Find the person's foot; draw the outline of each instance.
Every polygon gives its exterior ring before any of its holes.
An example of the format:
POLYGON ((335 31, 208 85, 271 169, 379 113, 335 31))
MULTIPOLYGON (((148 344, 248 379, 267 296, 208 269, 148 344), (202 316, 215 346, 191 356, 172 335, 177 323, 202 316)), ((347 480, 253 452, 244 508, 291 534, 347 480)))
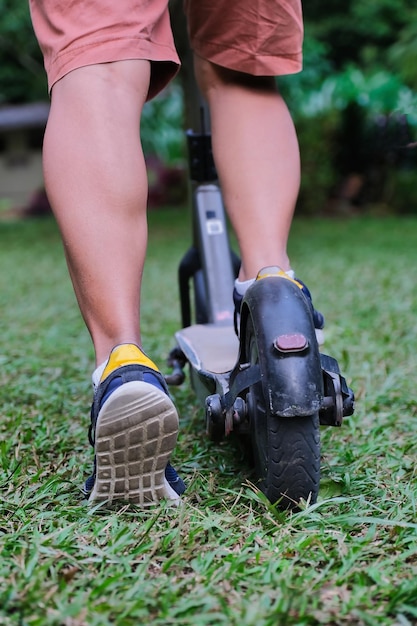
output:
POLYGON ((306 297, 310 304, 312 313, 314 326, 316 330, 321 330, 324 328, 325 320, 324 316, 321 312, 314 308, 312 298, 311 292, 310 291, 303 281, 302 281, 297 277, 293 280, 301 286, 301 290, 306 297))
MULTIPOLYGON (((323 314, 314 308, 310 291, 303 281, 297 278, 293 278, 282 270, 278 273, 284 277, 296 283, 300 288, 310 305, 315 329, 319 344, 323 342, 322 331, 325 321, 323 314)), ((233 299, 235 308, 234 317, 234 321, 236 334, 238 334, 240 322, 240 310, 244 295, 240 294, 235 287, 233 293, 233 299)), ((258 278, 262 277, 262 273, 269 269, 267 267, 258 274, 258 278)), ((279 268, 272 268, 275 272, 279 270, 279 268)))
POLYGON ((169 396, 165 381, 155 365, 135 344, 122 344, 113 349, 95 392, 91 412, 91 422, 89 434, 90 443, 94 446, 95 454, 93 475, 85 482, 85 492, 89 497, 89 502, 104 501, 111 502, 120 500, 145 506, 165 499, 176 501, 185 490, 185 485, 168 461, 176 444, 178 431, 178 417, 176 409, 169 396))

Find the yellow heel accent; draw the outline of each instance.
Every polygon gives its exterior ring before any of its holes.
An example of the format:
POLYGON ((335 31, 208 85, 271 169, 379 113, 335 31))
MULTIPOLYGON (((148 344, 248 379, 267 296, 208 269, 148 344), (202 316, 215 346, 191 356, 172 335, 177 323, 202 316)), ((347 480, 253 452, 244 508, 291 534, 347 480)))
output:
POLYGON ((100 382, 104 380, 115 370, 120 367, 133 364, 140 364, 159 372, 158 368, 153 361, 146 356, 135 344, 121 344, 113 349, 110 355, 109 359, 101 377, 100 382))
POLYGON ((286 279, 292 282, 297 285, 302 290, 302 285, 297 281, 289 276, 284 270, 277 266, 270 266, 260 270, 255 280, 261 280, 268 277, 281 277, 286 279))

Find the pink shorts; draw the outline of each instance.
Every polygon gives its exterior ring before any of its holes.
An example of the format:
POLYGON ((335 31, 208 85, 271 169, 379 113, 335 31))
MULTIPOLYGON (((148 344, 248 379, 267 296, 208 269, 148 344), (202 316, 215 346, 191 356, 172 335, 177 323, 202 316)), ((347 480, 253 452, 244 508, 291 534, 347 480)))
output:
POLYGON ((185 5, 189 27, 191 45, 195 53, 218 65, 257 76, 272 76, 296 73, 302 69, 303 22, 302 17, 301 0, 217 0, 185 0, 185 5))
MULTIPOLYGON (((29 0, 34 29, 43 53, 49 89, 61 78, 71 71, 86 65, 131 59, 145 59, 151 62, 151 83, 148 98, 155 96, 178 71, 180 62, 175 48, 166 0, 47 0, 29 0)), ((303 32, 301 8, 301 0, 249 0, 184 0, 188 20, 191 46, 198 55, 222 66, 255 75, 276 75, 293 73, 301 70, 303 32)))

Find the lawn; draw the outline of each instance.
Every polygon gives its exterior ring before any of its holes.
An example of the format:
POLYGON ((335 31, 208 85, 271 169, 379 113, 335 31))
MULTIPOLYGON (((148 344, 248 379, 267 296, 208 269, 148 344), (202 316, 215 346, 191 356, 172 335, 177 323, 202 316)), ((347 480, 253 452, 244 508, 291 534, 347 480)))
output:
MULTIPOLYGON (((357 399, 355 414, 339 429, 322 429, 322 479, 318 503, 296 514, 278 512, 252 487, 250 471, 231 442, 215 445, 205 437, 203 413, 187 384, 172 391, 181 413, 181 435, 173 460, 189 486, 183 504, 177 509, 161 505, 144 512, 129 506, 115 511, 86 507, 80 488, 91 467, 92 453, 86 440, 91 396, 92 349, 73 296, 56 227, 52 219, 0 224, 0 624, 25 626, 190 625, 264 626, 320 624, 340 626, 417 624, 417 490, 416 469, 417 425, 417 219, 357 217, 346 220, 294 220, 290 250, 296 272, 311 287, 316 306, 326 314, 326 352, 337 358, 357 399)), ((175 270, 188 241, 187 211, 170 209, 150 213, 150 244, 144 282, 143 328, 145 348, 163 369, 180 319, 175 270)))

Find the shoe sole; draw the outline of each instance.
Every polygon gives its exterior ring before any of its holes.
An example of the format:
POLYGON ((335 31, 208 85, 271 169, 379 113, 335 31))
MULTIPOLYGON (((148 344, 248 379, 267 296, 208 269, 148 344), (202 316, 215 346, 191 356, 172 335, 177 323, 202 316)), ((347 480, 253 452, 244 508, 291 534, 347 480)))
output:
POLYGON ((165 477, 165 469, 177 441, 178 429, 178 416, 175 406, 166 394, 151 384, 141 381, 132 381, 124 384, 113 392, 103 405, 98 415, 95 434, 96 478, 94 486, 89 498, 89 502, 121 500, 144 506, 164 500, 179 501, 179 496, 170 486, 165 477))

